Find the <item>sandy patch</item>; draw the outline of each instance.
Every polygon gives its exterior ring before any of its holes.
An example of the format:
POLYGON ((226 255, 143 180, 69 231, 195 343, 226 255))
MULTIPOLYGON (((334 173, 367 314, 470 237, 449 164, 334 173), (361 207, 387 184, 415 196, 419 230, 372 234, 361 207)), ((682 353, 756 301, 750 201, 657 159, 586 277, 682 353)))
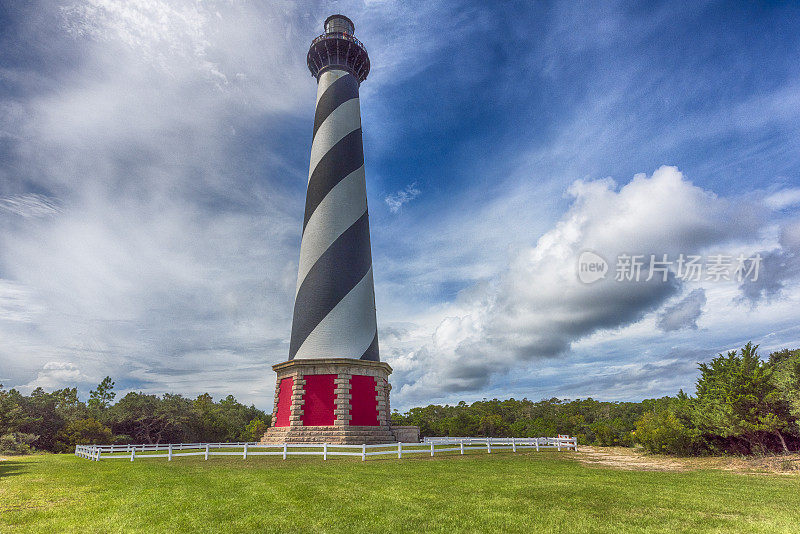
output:
POLYGON ((754 457, 731 457, 721 456, 709 457, 681 458, 650 454, 638 449, 619 447, 604 447, 582 446, 574 458, 587 465, 605 466, 625 470, 660 471, 685 471, 701 469, 716 469, 753 474, 777 474, 800 475, 800 453, 754 457))
POLYGON ((580 462, 590 465, 601 465, 626 470, 669 471, 682 471, 688 468, 677 459, 664 456, 648 455, 638 452, 634 449, 618 447, 604 447, 580 446, 576 457, 580 462))

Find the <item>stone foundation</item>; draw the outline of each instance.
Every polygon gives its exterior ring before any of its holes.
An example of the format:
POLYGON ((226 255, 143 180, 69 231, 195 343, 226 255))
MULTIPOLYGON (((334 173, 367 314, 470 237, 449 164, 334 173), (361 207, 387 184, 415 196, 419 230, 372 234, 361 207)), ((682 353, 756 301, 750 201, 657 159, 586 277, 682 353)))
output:
MULTIPOLYGON (((261 443, 299 443, 368 444, 397 442, 398 438, 391 427, 389 396, 391 387, 387 379, 392 370, 388 364, 381 362, 341 358, 295 359, 272 366, 277 375, 273 424, 263 436, 261 443)), ((403 430, 403 440, 412 436, 408 427, 397 427, 403 430)))
POLYGON ((397 441, 405 443, 418 443, 420 440, 420 429, 416 426, 392 426, 391 429, 397 441))

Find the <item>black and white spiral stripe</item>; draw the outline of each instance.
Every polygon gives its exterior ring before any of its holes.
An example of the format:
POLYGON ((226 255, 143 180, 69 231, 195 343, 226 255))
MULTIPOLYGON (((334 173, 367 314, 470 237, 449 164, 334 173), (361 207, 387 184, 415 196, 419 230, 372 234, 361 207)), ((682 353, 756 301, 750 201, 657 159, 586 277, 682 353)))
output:
POLYGON ((379 361, 371 255, 358 90, 360 84, 353 75, 341 70, 327 70, 319 76, 317 100, 301 250, 290 347, 290 358, 351 358, 379 361))

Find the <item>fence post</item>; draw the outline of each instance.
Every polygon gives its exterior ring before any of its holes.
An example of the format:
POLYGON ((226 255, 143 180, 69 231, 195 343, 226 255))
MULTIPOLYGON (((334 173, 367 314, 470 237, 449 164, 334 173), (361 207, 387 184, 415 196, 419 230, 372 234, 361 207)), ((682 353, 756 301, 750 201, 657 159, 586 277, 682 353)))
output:
POLYGON ((577 446, 577 437, 575 437, 573 438, 574 446, 574 451, 576 452, 578 451, 577 446))
POLYGON ((99 461, 100 459, 101 451, 100 447, 97 447, 96 450, 96 457, 95 461, 99 461))
POLYGON ((130 461, 133 462, 135 458, 135 448, 132 448, 131 451, 130 461))
POLYGON ((209 452, 210 444, 207 443, 205 447, 205 460, 208 460, 209 454, 209 452))
POLYGON ((435 442, 431 441, 430 446, 430 454, 433 458, 434 454, 434 443, 435 442))
POLYGON ((490 455, 491 451, 491 443, 490 438, 487 438, 486 442, 487 444, 487 451, 490 455))
POLYGON ((327 460, 327 443, 323 443, 323 460, 327 460))
POLYGON ((283 446, 283 459, 284 461, 287 457, 287 443, 284 443, 283 446))
POLYGON ((512 451, 515 452, 516 452, 516 447, 515 438, 512 437, 512 451))
POLYGON ((460 454, 463 455, 464 453, 464 444, 462 439, 460 442, 460 454))
POLYGON ((401 459, 402 457, 402 442, 398 442, 398 459, 401 459))
POLYGON ((557 438, 556 441, 557 447, 557 449, 560 453, 561 449, 561 442, 562 442, 561 438, 557 438))
POLYGON ((535 442, 536 448, 537 453, 539 450, 539 440, 540 439, 536 438, 535 442))
POLYGON ((246 442, 244 445, 243 459, 245 459, 246 461, 247 455, 248 444, 246 442))
POLYGON ((171 443, 168 446, 168 461, 172 461, 173 448, 171 443))
POLYGON ((362 444, 362 461, 365 461, 366 459, 366 443, 362 444))

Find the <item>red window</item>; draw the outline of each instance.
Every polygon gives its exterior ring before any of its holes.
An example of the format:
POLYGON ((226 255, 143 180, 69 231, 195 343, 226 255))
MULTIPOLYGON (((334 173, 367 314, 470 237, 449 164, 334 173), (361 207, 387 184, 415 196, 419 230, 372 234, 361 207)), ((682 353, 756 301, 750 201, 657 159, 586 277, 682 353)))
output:
POLYGON ((279 386, 278 401, 278 405, 276 413, 274 426, 279 427, 289 426, 290 422, 290 413, 293 384, 293 377, 281 379, 279 386))
POLYGON ((334 424, 334 410, 335 406, 334 381, 337 375, 333 374, 325 374, 323 375, 309 375, 303 376, 306 382, 305 387, 303 410, 303 426, 330 426, 334 424))
POLYGON ((351 416, 350 425, 359 426, 378 426, 378 415, 376 385, 375 378, 371 376, 357 375, 353 375, 350 380, 351 408, 350 412, 351 416))

